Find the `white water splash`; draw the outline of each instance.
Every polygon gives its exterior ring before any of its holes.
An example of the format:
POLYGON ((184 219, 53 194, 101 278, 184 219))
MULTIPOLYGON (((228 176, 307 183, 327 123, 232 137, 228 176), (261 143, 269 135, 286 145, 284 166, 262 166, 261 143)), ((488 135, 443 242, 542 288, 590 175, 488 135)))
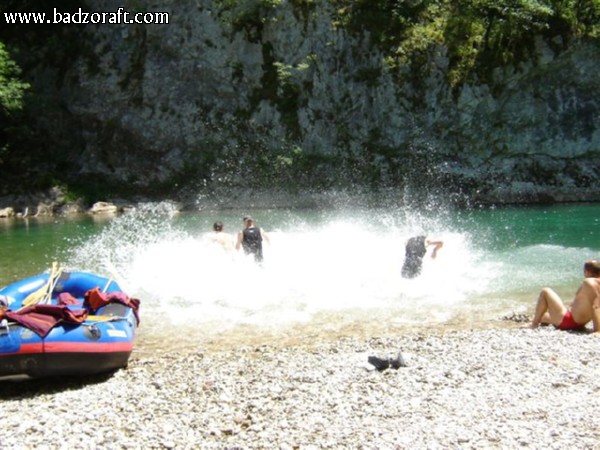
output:
POLYGON ((267 326, 310 321, 314 315, 325 312, 343 312, 357 315, 357 319, 374 311, 388 311, 392 320, 403 322, 446 320, 472 297, 486 292, 493 273, 494 263, 481 263, 481 254, 470 246, 468 236, 436 226, 435 238, 446 242, 435 260, 426 255, 422 276, 412 280, 400 278, 405 242, 411 235, 423 232, 412 219, 408 226, 386 216, 365 221, 354 218, 330 217, 309 224, 295 220, 269 231, 270 243, 264 243, 265 263, 260 267, 240 252, 227 252, 212 242, 203 230, 191 231, 178 226, 174 210, 163 207, 142 208, 116 219, 96 236, 74 249, 69 258, 69 265, 86 270, 112 273, 125 291, 143 300, 143 313, 168 317, 171 322, 199 326, 213 324, 220 328, 244 324, 267 326))
POLYGON ((239 226, 242 213, 206 212, 179 216, 171 206, 162 204, 144 206, 113 220, 92 238, 74 245, 67 259, 69 267, 112 275, 127 293, 142 300, 142 318, 156 319, 153 323, 183 325, 209 333, 247 325, 263 328, 296 325, 335 326, 367 320, 382 320, 401 325, 496 319, 512 311, 525 312, 531 309, 540 288, 550 285, 566 296, 577 286, 581 275, 577 269, 585 259, 594 256, 593 250, 544 244, 491 245, 494 229, 487 232, 473 226, 461 229, 440 215, 434 220, 404 211, 393 214, 388 211, 258 211, 260 225, 265 227, 270 239, 264 246, 265 262, 260 267, 240 252, 227 252, 210 240, 210 224, 219 218, 239 226), (436 259, 425 256, 422 275, 409 281, 400 277, 405 242, 409 237, 424 233, 445 242, 436 259))

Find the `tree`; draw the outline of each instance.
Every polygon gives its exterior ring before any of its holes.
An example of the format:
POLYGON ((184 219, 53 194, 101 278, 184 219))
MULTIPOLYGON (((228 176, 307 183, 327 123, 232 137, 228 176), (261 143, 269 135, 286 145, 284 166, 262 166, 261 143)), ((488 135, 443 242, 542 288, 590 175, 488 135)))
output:
POLYGON ((23 82, 19 78, 21 71, 19 67, 10 57, 9 53, 2 42, 0 42, 0 168, 6 168, 6 159, 10 159, 10 147, 9 142, 15 126, 13 114, 19 111, 23 108, 23 96, 26 90, 30 87, 28 83, 23 82))
POLYGON ((14 111, 22 109, 23 105, 23 94, 30 87, 28 83, 21 81, 19 78, 21 72, 19 67, 10 57, 9 53, 2 42, 0 42, 0 114, 3 116, 9 115, 14 111))

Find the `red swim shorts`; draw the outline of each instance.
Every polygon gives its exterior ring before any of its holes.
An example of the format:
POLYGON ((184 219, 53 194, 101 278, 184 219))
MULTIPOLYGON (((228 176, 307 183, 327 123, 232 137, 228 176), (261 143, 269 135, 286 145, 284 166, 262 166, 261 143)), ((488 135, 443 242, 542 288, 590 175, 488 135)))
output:
POLYGON ((579 324, 575 322, 572 315, 570 310, 567 310, 560 324, 557 328, 561 330, 579 330, 584 328, 586 324, 579 324))

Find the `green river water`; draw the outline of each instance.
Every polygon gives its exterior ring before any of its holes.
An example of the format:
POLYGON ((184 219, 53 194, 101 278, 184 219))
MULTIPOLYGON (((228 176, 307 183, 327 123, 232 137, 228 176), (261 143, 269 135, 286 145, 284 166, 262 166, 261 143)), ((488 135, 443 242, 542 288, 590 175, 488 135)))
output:
POLYGON ((114 277, 128 294, 142 299, 142 335, 168 336, 169 325, 183 327, 213 339, 231 331, 232 335, 299 333, 307 336, 329 330, 339 333, 363 332, 379 327, 408 327, 451 324, 473 325, 489 322, 512 313, 529 313, 540 288, 550 285, 569 301, 581 279, 583 261, 600 257, 600 204, 573 204, 527 207, 509 207, 462 211, 413 211, 387 209, 342 207, 328 210, 297 209, 249 210, 271 239, 265 246, 265 262, 261 268, 240 254, 228 254, 209 240, 213 221, 221 220, 232 235, 241 229, 241 218, 247 211, 230 210, 177 213, 167 204, 147 205, 110 220, 85 216, 67 219, 9 219, 0 221, 0 285, 46 270, 56 260, 66 269, 91 271, 114 277), (426 258, 422 276, 411 281, 400 278, 405 239, 421 232, 445 242, 436 260, 426 258))

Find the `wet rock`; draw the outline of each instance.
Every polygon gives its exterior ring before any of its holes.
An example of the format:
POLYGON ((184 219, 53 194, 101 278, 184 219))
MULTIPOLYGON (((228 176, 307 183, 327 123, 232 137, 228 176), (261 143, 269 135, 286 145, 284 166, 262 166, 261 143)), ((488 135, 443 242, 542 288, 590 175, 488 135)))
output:
POLYGON ((118 207, 114 204, 109 202, 105 202, 101 201, 102 202, 97 202, 93 204, 93 206, 89 209, 89 213, 94 215, 98 214, 109 215, 118 213, 118 207))
POLYGON ((57 208, 57 214, 64 216, 70 215, 74 215, 82 213, 86 210, 85 209, 80 201, 76 201, 74 202, 69 202, 57 208))
POLYGON ((13 208, 11 207, 6 207, 1 209, 0 210, 0 218, 8 218, 13 217, 15 216, 15 212, 13 208))

